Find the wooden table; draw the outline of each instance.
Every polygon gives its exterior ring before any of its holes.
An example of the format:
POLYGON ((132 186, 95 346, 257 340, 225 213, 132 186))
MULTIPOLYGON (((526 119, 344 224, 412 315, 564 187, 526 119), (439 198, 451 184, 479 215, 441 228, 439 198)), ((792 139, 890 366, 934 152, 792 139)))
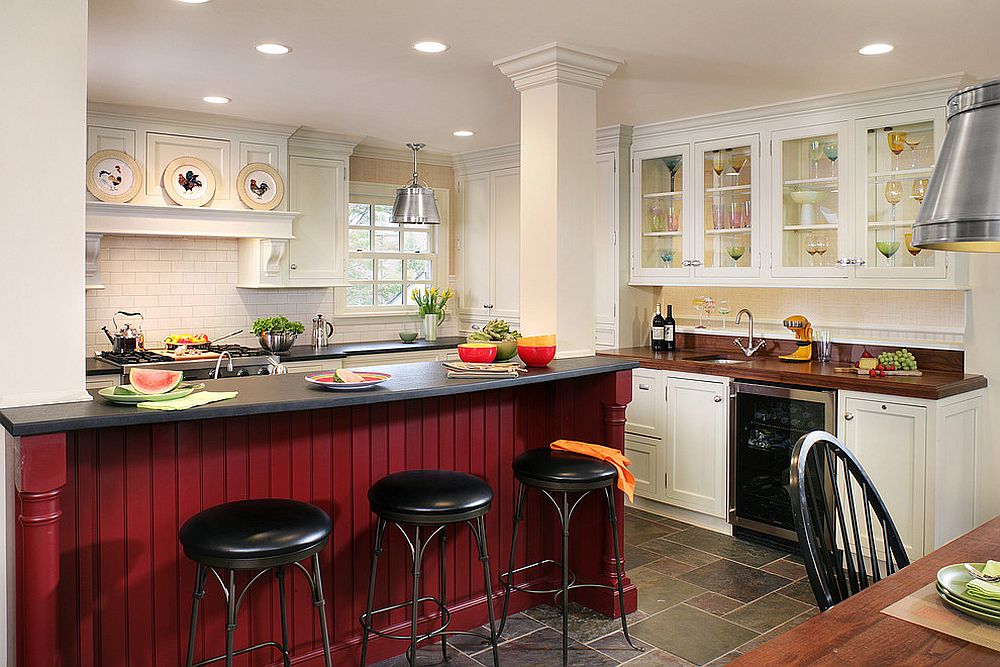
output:
POLYGON ((1000 557, 1000 516, 938 549, 891 576, 745 655, 732 665, 889 665, 896 664, 919 665, 941 664, 954 665, 1000 665, 1000 653, 881 613, 882 609, 934 581, 936 573, 943 566, 963 562, 982 562, 1000 557))

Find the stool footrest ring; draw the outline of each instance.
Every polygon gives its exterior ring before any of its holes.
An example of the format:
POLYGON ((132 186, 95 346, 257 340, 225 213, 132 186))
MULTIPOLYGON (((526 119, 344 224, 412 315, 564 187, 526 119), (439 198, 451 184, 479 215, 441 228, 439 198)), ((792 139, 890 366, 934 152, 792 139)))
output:
MULTIPOLYGON (((412 599, 397 604, 372 610, 370 614, 366 613, 359 616, 359 622, 362 628, 380 637, 397 640, 410 641, 410 635, 394 635, 374 628, 370 622, 371 617, 400 609, 412 607, 412 599)), ((417 643, 444 634, 453 634, 446 632, 451 620, 450 612, 441 600, 433 596, 418 597, 418 603, 431 602, 437 607, 442 616, 442 622, 440 626, 431 631, 417 635, 417 643)))
MULTIPOLYGON (((505 587, 508 585, 508 579, 512 574, 516 575, 529 570, 546 565, 549 565, 561 568, 561 563, 552 559, 545 559, 522 566, 511 571, 499 573, 498 578, 499 583, 505 587)), ((527 587, 527 584, 515 584, 511 583, 509 588, 513 591, 523 592, 531 594, 556 594, 561 592, 561 586, 553 589, 532 589, 527 587)), ((576 575, 570 570, 570 588, 576 587, 576 575)))

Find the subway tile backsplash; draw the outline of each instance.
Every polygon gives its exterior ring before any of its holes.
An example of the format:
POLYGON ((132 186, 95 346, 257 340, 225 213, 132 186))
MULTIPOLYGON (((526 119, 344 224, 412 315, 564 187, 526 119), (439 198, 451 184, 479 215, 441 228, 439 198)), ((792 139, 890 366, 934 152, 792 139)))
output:
MULTIPOLYGON (((237 288, 237 241, 233 239, 104 236, 99 261, 104 289, 86 291, 87 354, 108 349, 109 342, 100 328, 107 324, 110 330, 113 315, 119 310, 143 313, 147 347, 156 347, 170 333, 207 333, 213 340, 239 328, 247 332, 228 341, 256 346, 256 341, 249 332, 253 320, 260 316, 283 315, 306 325, 306 334, 298 338, 299 344, 309 344, 310 320, 318 313, 333 319, 333 288, 302 288, 258 290, 237 288)), ((399 322, 379 323, 378 318, 365 318, 337 324, 332 342, 352 342, 368 340, 394 340, 401 327, 399 322)), ((457 319, 449 316, 438 335, 457 335, 457 319)), ((415 317, 411 326, 418 326, 415 317)))

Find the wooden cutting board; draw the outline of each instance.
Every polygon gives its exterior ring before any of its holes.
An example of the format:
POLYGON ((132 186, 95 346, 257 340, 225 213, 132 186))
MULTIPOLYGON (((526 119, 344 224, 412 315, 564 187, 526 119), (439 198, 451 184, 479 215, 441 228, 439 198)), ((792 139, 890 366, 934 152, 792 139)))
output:
MULTIPOLYGON (((886 376, 902 376, 919 377, 924 374, 919 370, 894 370, 892 371, 884 371, 886 376)), ((834 368, 836 373, 849 373, 866 376, 870 375, 869 370, 852 367, 834 368)), ((876 376, 881 378, 881 375, 876 376)))
POLYGON ((175 350, 160 349, 158 350, 148 350, 151 352, 169 357, 177 361, 188 361, 210 359, 215 359, 219 356, 219 352, 212 352, 200 350, 188 350, 187 353, 182 354, 175 350))

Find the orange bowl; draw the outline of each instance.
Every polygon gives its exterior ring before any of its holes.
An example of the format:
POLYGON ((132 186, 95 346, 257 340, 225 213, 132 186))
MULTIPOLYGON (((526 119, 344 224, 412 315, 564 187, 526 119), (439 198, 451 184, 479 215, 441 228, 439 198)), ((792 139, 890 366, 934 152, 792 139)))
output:
POLYGON ((459 357, 463 362, 472 363, 492 363, 495 359, 497 355, 497 345, 490 343, 464 343, 458 345, 458 351, 459 357))
POLYGON ((543 367, 548 365, 554 358, 556 351, 556 345, 522 345, 519 341, 518 350, 518 355, 525 364, 530 367, 543 367))

